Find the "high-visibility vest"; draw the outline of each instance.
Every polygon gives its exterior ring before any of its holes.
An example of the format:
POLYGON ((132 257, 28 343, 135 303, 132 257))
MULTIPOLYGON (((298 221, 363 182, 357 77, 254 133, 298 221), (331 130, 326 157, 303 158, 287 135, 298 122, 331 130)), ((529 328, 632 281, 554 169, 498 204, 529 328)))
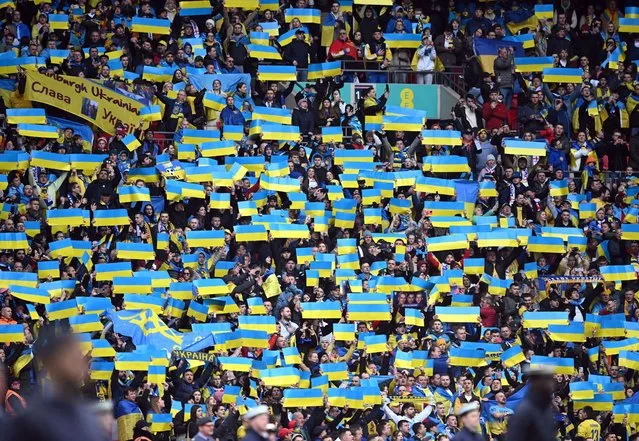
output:
POLYGON ((5 411, 11 415, 15 415, 15 411, 8 400, 12 397, 16 397, 21 403, 23 407, 26 407, 26 400, 19 394, 13 390, 9 389, 6 394, 5 399, 5 411))

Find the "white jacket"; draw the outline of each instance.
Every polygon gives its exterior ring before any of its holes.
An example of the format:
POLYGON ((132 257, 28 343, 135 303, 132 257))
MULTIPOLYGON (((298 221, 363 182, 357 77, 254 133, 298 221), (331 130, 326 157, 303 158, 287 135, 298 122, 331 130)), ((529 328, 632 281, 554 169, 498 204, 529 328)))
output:
POLYGON ((433 71, 435 67, 436 53, 434 45, 429 48, 425 46, 421 45, 417 50, 418 61, 417 66, 417 71, 420 72, 429 71, 433 71), (427 50, 430 49, 430 52, 427 50))

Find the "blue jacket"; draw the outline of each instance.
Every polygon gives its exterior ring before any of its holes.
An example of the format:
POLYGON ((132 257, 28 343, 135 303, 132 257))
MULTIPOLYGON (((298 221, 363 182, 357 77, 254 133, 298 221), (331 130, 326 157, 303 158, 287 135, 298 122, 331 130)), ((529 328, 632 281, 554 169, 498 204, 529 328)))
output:
POLYGON ((568 169, 568 163, 567 159, 562 151, 554 148, 548 148, 547 151, 548 157, 547 155, 548 164, 553 166, 553 170, 560 169, 567 173, 568 169))
POLYGON ((220 116, 222 120, 225 125, 244 125, 245 121, 244 117, 237 107, 232 107, 226 106, 221 112, 220 116))

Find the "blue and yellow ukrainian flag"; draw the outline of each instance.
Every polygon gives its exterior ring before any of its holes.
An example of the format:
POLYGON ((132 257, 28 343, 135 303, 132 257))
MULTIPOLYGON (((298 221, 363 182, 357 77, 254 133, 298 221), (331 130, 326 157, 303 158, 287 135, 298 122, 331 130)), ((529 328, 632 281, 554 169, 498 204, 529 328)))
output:
POLYGON ((311 80, 323 78, 327 78, 342 75, 342 70, 341 61, 330 61, 332 62, 318 63, 310 64, 308 68, 308 79, 311 80))
POLYGON ((485 258, 465 258, 463 261, 463 269, 465 274, 474 275, 479 275, 483 274, 485 266, 485 258))
POLYGON ((140 115, 144 120, 149 121, 159 121, 162 119, 161 110, 159 105, 150 105, 143 107, 140 111, 140 115))
POLYGON ((83 210, 79 208, 74 208, 49 210, 47 214, 47 223, 51 226, 66 226, 73 227, 80 226, 85 224, 85 214, 83 210))
POLYGON ((96 167, 99 167, 102 163, 107 157, 107 155, 89 154, 70 154, 69 156, 71 168, 75 168, 80 171, 84 172, 86 174, 92 174, 96 167))
POLYGON ((542 366, 550 367, 555 374, 561 374, 570 375, 574 374, 575 368, 574 363, 574 359, 570 358, 565 358, 553 357, 545 356, 533 355, 531 359, 531 368, 538 368, 542 366))
POLYGON ((424 210, 427 210, 429 212, 429 216, 451 216, 464 215, 464 209, 465 211, 464 203, 460 201, 426 201, 424 204, 424 210))
POLYGON ((19 232, 17 233, 0 233, 0 249, 11 250, 16 250, 29 248, 28 239, 26 233, 19 232))
POLYGON ((573 400, 573 405, 575 410, 583 408, 587 406, 591 407, 595 411, 604 411, 608 412, 613 410, 613 399, 611 394, 601 393, 595 395, 592 400, 573 400))
POLYGON ((326 301, 322 302, 305 302, 301 303, 302 313, 302 317, 306 319, 340 319, 342 316, 341 304, 336 301, 326 301))
POLYGON ((300 135, 299 127, 295 126, 287 126, 279 124, 262 124, 262 135, 263 139, 268 140, 290 141, 295 142, 299 141, 300 135))
POLYGON ((622 400, 626 398, 625 393, 625 386, 623 383, 615 382, 610 382, 612 383, 603 384, 602 393, 611 395, 612 400, 622 400))
POLYGON ((49 50, 50 60, 52 64, 61 64, 65 61, 64 60, 68 58, 70 54, 70 50, 68 49, 56 49, 52 50, 49 50))
MULTIPOLYGON (((251 43, 259 45, 268 45, 270 44, 269 33, 265 32, 261 32, 251 31, 249 35, 249 40, 250 38, 251 43)), ((280 45, 282 45, 281 42, 280 45)))
MULTIPOLYGON (((290 171, 288 167, 288 163, 283 161, 279 161, 275 162, 270 162, 266 164, 266 174, 273 177, 278 178, 284 177, 290 175, 290 171)), ((263 201, 266 202, 266 200, 264 197, 263 201)))
POLYGON ((123 299, 124 301, 125 309, 129 311, 138 310, 149 310, 156 314, 161 314, 165 305, 165 300, 159 297, 149 295, 129 294, 124 294, 123 299))
POLYGON ((246 242, 267 241, 267 231, 265 225, 239 225, 235 227, 235 234, 236 232, 235 240, 238 242, 246 242))
POLYGON ((163 35, 170 35, 170 28, 171 22, 167 19, 158 19, 150 18, 134 17, 132 20, 132 25, 131 29, 133 32, 148 33, 163 35))
POLYGON ((634 265, 607 265, 600 268, 600 272, 605 281, 614 281, 637 280, 637 273, 633 266, 634 265))
POLYGON ((391 33, 389 34, 385 33, 384 37, 387 47, 394 49, 416 49, 420 46, 421 42, 421 34, 403 33, 404 34, 396 33, 391 33))
POLYGON ((123 242, 117 242, 116 247, 117 257, 120 259, 149 260, 153 260, 155 257, 155 253, 152 244, 139 243, 123 242))
POLYGON ((467 158, 460 156, 450 155, 452 156, 429 156, 424 158, 423 167, 423 171, 435 173, 466 173, 470 172, 470 169, 467 158))
POLYGON ((113 278, 113 292, 120 294, 130 293, 135 294, 150 294, 153 289, 150 275, 146 277, 142 277, 137 273, 130 277, 118 276, 113 278))
POLYGON ((324 406, 324 400, 323 391, 320 389, 284 389, 283 408, 294 408, 312 406, 324 406))
POLYGON ((168 432, 172 430, 173 424, 172 417, 171 413, 149 413, 150 420, 151 424, 150 428, 151 432, 155 433, 160 432, 168 432))
POLYGON ((544 312, 540 311, 527 311, 523 313, 524 327, 529 328, 547 329, 549 325, 569 325, 568 312, 562 311, 558 311, 552 312, 548 311, 544 312))
POLYGON ((182 1, 179 3, 181 16, 195 16, 210 15, 212 11, 212 6, 208 0, 197 0, 195 1, 182 1))
POLYGON ((222 230, 214 230, 210 231, 186 231, 186 239, 189 245, 189 247, 194 248, 202 247, 207 248, 224 246, 225 240, 225 232, 222 230))
POLYGON ((478 323, 479 319, 479 307, 442 307, 438 306, 435 310, 436 317, 443 322, 450 323, 478 323))
POLYGON ((100 321, 100 317, 96 314, 85 314, 83 315, 78 315, 69 317, 69 323, 74 333, 97 332, 103 331, 104 327, 100 321))
POLYGON ((344 362, 338 362, 336 363, 326 363, 320 364, 320 370, 323 374, 328 376, 328 381, 340 381, 348 379, 348 365, 344 362))
POLYGON ((282 354, 284 357, 284 362, 288 365, 301 364, 301 357, 297 347, 288 347, 282 349, 282 354))
POLYGON ((293 367, 283 367, 279 368, 275 368, 260 371, 260 378, 266 386, 290 387, 296 385, 300 380, 300 371, 293 367))
POLYGON ((423 315, 419 309, 411 308, 405 308, 405 324, 410 326, 414 326, 423 327, 424 325, 424 319, 423 315))
POLYGON ((623 33, 639 33, 639 18, 619 18, 619 25, 618 32, 623 33))
POLYGON ((244 132, 244 125, 225 125, 223 128, 223 138, 227 140, 235 141, 239 141, 243 140, 245 135, 244 132))
MULTIPOLYGON (((41 167, 49 169, 53 169, 63 171, 70 171, 70 159, 69 155, 59 154, 49 152, 32 150, 31 155, 31 161, 30 165, 34 167, 41 167)), ((59 137, 56 134, 55 138, 59 137)))
POLYGON ((341 143, 343 140, 343 131, 341 127, 322 127, 321 129, 322 137, 322 141, 328 143, 341 143))
POLYGON ((77 303, 75 299, 70 300, 62 301, 54 303, 50 303, 45 306, 49 320, 59 320, 78 315, 77 303))
POLYGON ((96 275, 96 281, 113 281, 114 277, 131 277, 133 273, 132 274, 131 263, 129 262, 116 262, 112 263, 99 263, 95 265, 96 275))
POLYGON ((93 214, 93 225, 97 227, 104 226, 114 226, 129 225, 131 222, 128 213, 126 209, 109 209, 107 210, 96 210, 93 214))
POLYGON ((623 224, 622 227, 622 240, 639 240, 639 224, 623 224))
POLYGON ((282 60, 281 54, 279 53, 277 49, 271 46, 251 44, 247 44, 247 48, 249 52, 249 57, 266 60, 282 60))
POLYGON ((135 181, 140 180, 146 183, 154 183, 159 182, 159 178, 156 167, 142 167, 140 168, 134 168, 129 170, 128 176, 130 181, 135 181))
POLYGON ((382 353, 388 351, 387 343, 387 339, 385 335, 371 335, 363 337, 363 339, 367 353, 371 354, 378 353, 382 353))
MULTIPOLYGON (((280 25, 277 21, 273 21, 275 22, 261 22, 257 23, 262 27, 263 32, 265 32, 270 35, 268 36, 278 37, 280 25)), ((278 5, 275 9, 279 9, 279 3, 278 5)))
POLYGON ((577 84, 582 82, 583 73, 583 69, 579 68, 545 68, 543 71, 543 81, 546 83, 573 83, 577 84))
POLYGON ((90 341, 92 346, 91 353, 92 358, 112 358, 116 356, 115 350, 108 340, 104 339, 94 339, 90 341))
POLYGON ((129 186, 122 186, 118 188, 119 199, 121 203, 149 202, 150 202, 150 191, 147 187, 129 186))
POLYGON ((8 124, 47 124, 46 114, 44 109, 28 108, 17 108, 15 109, 7 109, 6 114, 8 124))
POLYGON ((635 370, 639 369, 639 352, 623 350, 619 352, 619 361, 618 359, 619 366, 623 366, 628 369, 632 369, 635 370))
MULTIPOLYGON (((17 126, 18 133, 22 136, 51 139, 58 139, 59 135, 58 128, 52 125, 36 124, 22 124, 22 123, 17 126)), ((33 159, 33 154, 37 151, 32 151, 32 157, 33 159)))
POLYGON ((625 18, 628 19, 639 19, 639 7, 627 6, 625 9, 625 18))
POLYGON ((550 196, 554 197, 559 196, 567 196, 569 192, 568 187, 568 183, 566 179, 560 180, 554 180, 550 181, 550 196))
POLYGON ((390 321, 391 317, 390 304, 349 304, 347 310, 347 321, 390 321))
POLYGON ((336 340, 341 341, 352 341, 355 339, 355 335, 356 329, 355 324, 347 323, 337 323, 333 325, 333 335, 336 340))
POLYGON ((276 319, 272 316, 238 316, 238 325, 239 329, 246 330, 252 330, 263 331, 269 334, 272 334, 276 332, 276 319))
MULTIPOLYGON (((33 282, 25 280, 23 281, 14 279, 12 280, 8 277, 2 277, 6 272, 4 273, 0 273, 0 278, 3 282, 3 285, 8 287, 11 293, 11 295, 22 300, 36 304, 50 304, 50 297, 47 291, 43 289, 34 287, 37 282, 37 275, 34 273, 24 273, 27 274, 31 274, 35 280, 34 286, 17 285, 13 283, 20 282, 31 284, 33 282), (10 283, 6 285, 4 283, 10 283)), ((13 273, 10 277, 16 277, 13 273)))
POLYGON ((208 314, 208 307, 194 301, 191 301, 187 312, 187 316, 192 317, 196 320, 201 322, 205 322, 207 318, 208 314))
POLYGON ((533 34, 527 33, 526 34, 522 34, 509 36, 502 39, 502 41, 521 43, 524 49, 529 49, 535 47, 535 43, 533 34))
POLYGON ((42 261, 38 262, 38 277, 41 279, 46 279, 50 278, 52 279, 56 279, 60 278, 60 263, 56 260, 49 261, 42 261))
POLYGON ((334 165, 344 165, 348 161, 369 163, 373 163, 373 152, 369 150, 363 150, 337 149, 334 153, 334 165))
POLYGON ((169 287, 169 291, 172 298, 182 300, 190 300, 194 298, 193 291, 193 282, 171 282, 169 287))
POLYGON ((212 109, 216 111, 221 111, 226 105, 226 100, 223 96, 209 92, 206 92, 203 99, 203 103, 205 107, 212 109))
POLYGON ((386 131, 395 131, 400 130, 413 132, 417 132, 421 131, 424 123, 423 119, 419 117, 411 116, 388 116, 384 115, 382 119, 382 129, 386 131))
POLYGON ((546 156, 546 142, 532 141, 524 141, 512 138, 504 139, 504 149, 506 154, 509 154, 523 156, 546 156))
POLYGON ((24 342, 25 338, 24 332, 24 328, 23 324, 5 324, 0 326, 0 343, 20 343, 24 342))
POLYGON ((562 254, 566 252, 564 242, 561 238, 557 237, 545 237, 533 236, 529 238, 527 248, 528 252, 549 253, 562 254))
POLYGON ((461 145, 461 132, 457 131, 449 130, 422 130, 422 144, 427 145, 457 146, 461 145))
POLYGON ((226 140, 222 141, 217 141, 205 142, 200 144, 200 150, 203 157, 216 157, 233 155, 237 155, 237 148, 235 142, 230 140, 226 140))
POLYGON ((52 30, 69 30, 69 15, 65 14, 49 14, 48 16, 49 28, 52 30))
POLYGON ((477 232, 477 245, 479 248, 496 247, 517 247, 519 244, 516 236, 513 231, 507 230, 497 230, 486 233, 484 232, 477 232))
POLYGON ((271 122, 277 124, 291 124, 291 114, 288 109, 271 108, 259 106, 256 106, 253 111, 253 117, 262 121, 267 122, 271 122))
POLYGON ((619 340, 604 340, 602 343, 606 352, 606 355, 615 355, 619 354, 621 350, 632 351, 637 351, 639 348, 639 340, 635 337, 619 340))
POLYGON ((307 8, 287 8, 285 11, 285 19, 286 23, 291 23, 294 18, 298 18, 301 23, 321 24, 321 14, 320 10, 307 8))
POLYGON ((585 219, 592 218, 594 219, 596 212, 597 208, 595 203, 591 203, 583 202, 578 205, 579 213, 579 219, 585 219))
POLYGON ((449 356, 448 363, 453 366, 476 367, 481 367, 487 365, 485 358, 486 354, 484 349, 464 349, 451 347, 449 350, 449 356))
POLYGON ((552 324, 548 325, 548 330, 553 341, 564 342, 573 342, 578 343, 585 342, 586 337, 585 334, 584 323, 575 322, 563 325, 552 324))
POLYGON ((131 134, 127 134, 122 140, 122 141, 129 151, 132 151, 136 149, 142 145, 135 135, 131 134))
POLYGON ((534 7, 534 13, 537 18, 542 19, 548 19, 552 20, 553 19, 554 9, 552 4, 536 4, 534 7))
POLYGON ((572 400, 590 400, 594 398, 594 386, 591 382, 583 381, 569 383, 569 388, 571 395, 572 400))
MULTIPOLYGON (((625 337, 626 335, 624 321, 615 319, 611 319, 609 320, 602 320, 598 329, 595 330, 595 337, 606 338, 625 337)), ((604 316, 607 317, 613 317, 611 316, 604 316)))
POLYGON ((115 366, 114 362, 92 360, 90 364, 90 379, 96 381, 100 380, 107 381, 111 379, 115 366))
POLYGON ((198 296, 225 295, 229 294, 231 290, 229 286, 221 279, 215 278, 210 279, 198 279, 193 282, 193 286, 195 287, 198 296))
POLYGON ((168 299, 167 304, 164 310, 164 315, 177 318, 181 318, 184 314, 186 310, 186 305, 183 301, 173 297, 168 299))
POLYGON ((467 238, 465 234, 450 234, 445 236, 433 237, 428 238, 427 249, 431 252, 450 250, 461 249, 468 249, 468 242, 467 238))
POLYGON ((258 70, 258 79, 261 81, 296 81, 297 77, 297 73, 296 66, 268 65, 259 65, 258 70))
POLYGON ((517 345, 510 348, 506 350, 500 355, 500 359, 506 368, 511 368, 525 360, 525 357, 522 351, 521 346, 517 345))
POLYGON ((554 65, 553 56, 549 57, 529 57, 515 58, 515 68, 517 72, 525 73, 536 72, 541 72, 547 68, 552 68, 554 65))

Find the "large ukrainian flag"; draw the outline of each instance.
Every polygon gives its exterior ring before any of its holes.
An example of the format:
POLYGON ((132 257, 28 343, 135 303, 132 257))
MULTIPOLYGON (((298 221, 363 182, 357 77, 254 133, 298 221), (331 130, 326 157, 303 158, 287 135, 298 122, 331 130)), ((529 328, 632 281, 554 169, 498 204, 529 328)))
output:
POLYGON ((131 30, 134 32, 149 33, 163 35, 169 35, 171 23, 168 19, 156 19, 150 18, 134 17, 132 21, 132 26, 131 30))

